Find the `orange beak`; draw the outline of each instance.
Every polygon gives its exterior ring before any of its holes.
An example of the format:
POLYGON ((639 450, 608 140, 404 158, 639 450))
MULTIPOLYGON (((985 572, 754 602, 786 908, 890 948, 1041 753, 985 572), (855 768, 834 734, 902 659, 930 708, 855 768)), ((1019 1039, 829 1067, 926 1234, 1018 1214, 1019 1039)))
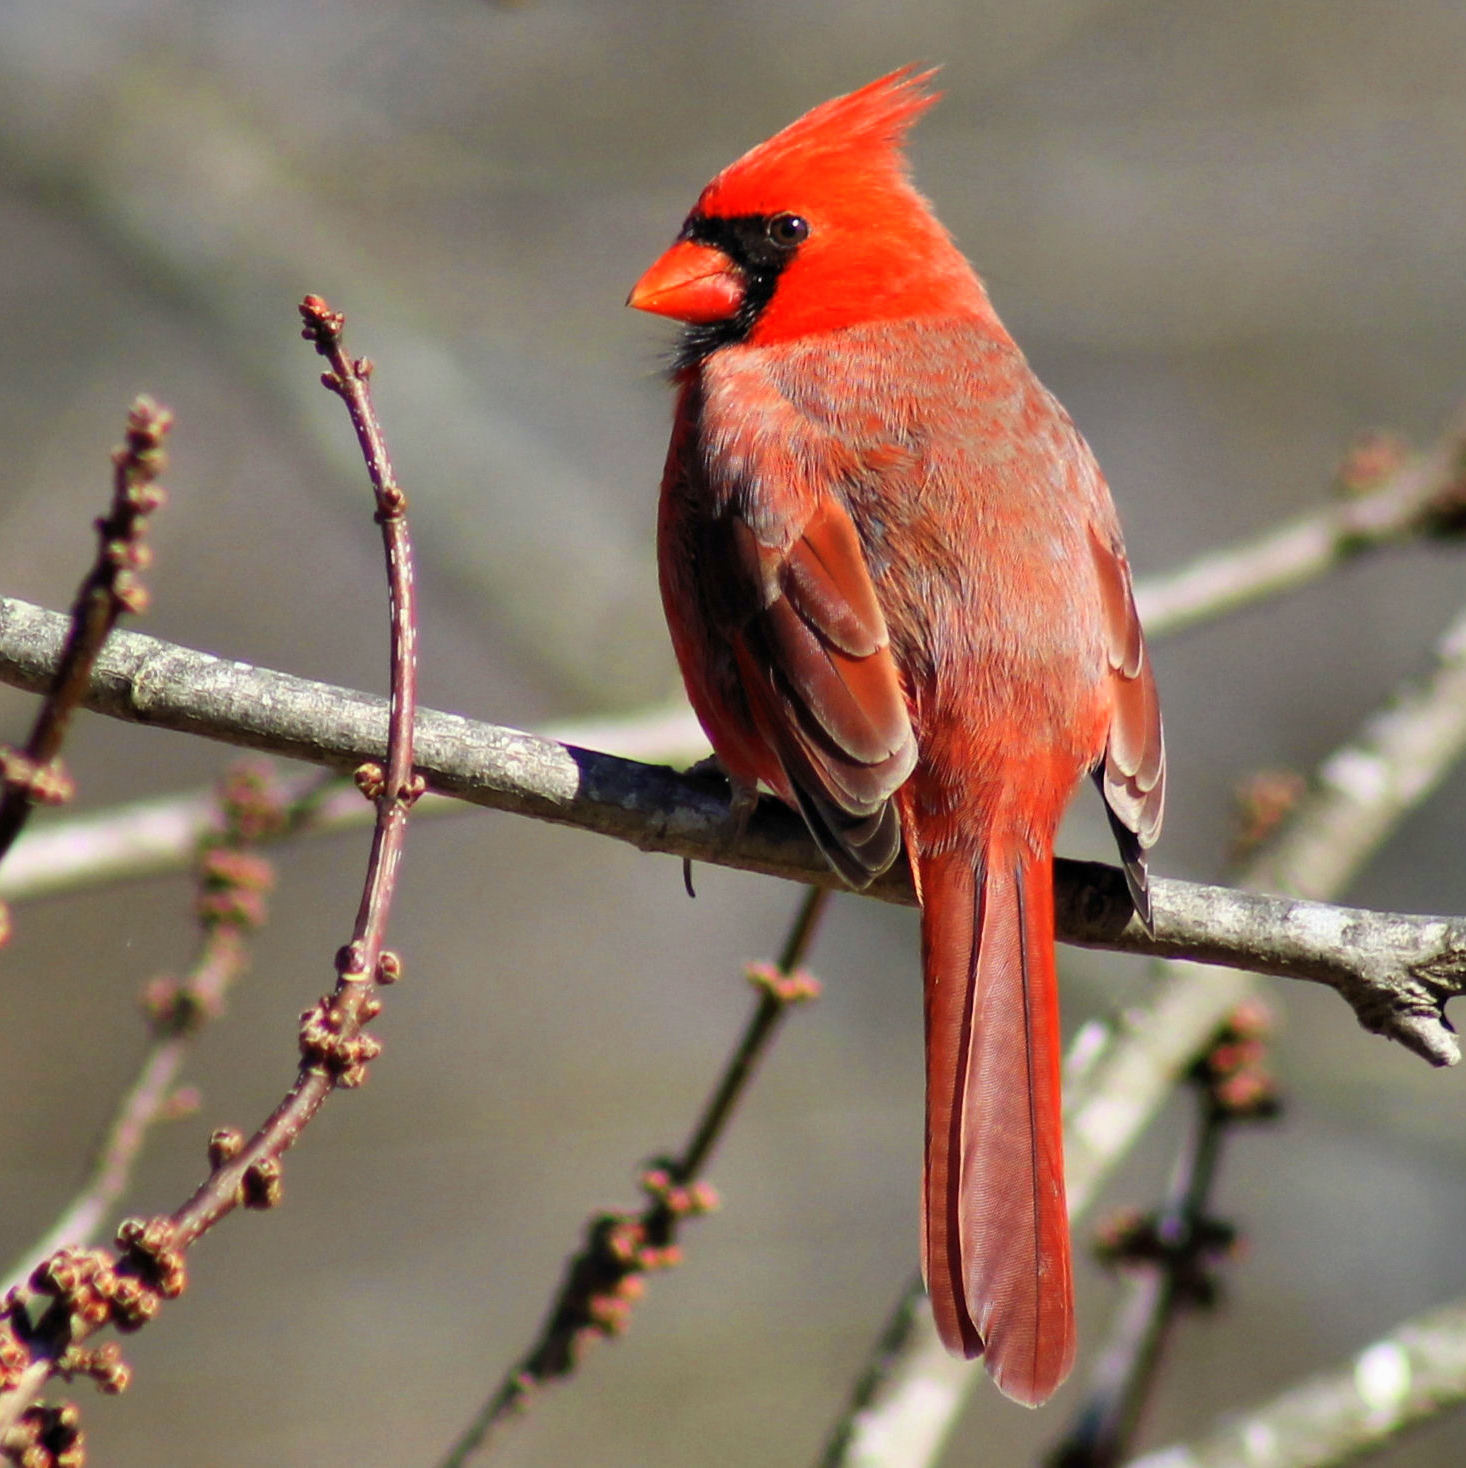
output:
POLYGON ((732 317, 744 300, 746 284, 737 266, 722 250, 685 240, 674 244, 651 266, 633 288, 626 303, 632 307, 692 324, 708 324, 732 317))

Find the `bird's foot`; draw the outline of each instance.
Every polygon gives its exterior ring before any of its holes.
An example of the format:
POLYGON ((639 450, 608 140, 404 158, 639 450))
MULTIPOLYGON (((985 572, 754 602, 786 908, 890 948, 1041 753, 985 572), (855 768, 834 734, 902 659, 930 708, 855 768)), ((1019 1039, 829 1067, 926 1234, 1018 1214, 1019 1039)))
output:
MULTIPOLYGON (((757 788, 736 781, 716 754, 711 754, 688 768, 687 774, 695 778, 715 781, 729 788, 729 823, 725 834, 719 841, 716 849, 720 854, 729 851, 742 840, 759 798, 757 788)), ((692 860, 684 857, 683 866, 684 887, 690 897, 696 897, 692 877, 692 860)))

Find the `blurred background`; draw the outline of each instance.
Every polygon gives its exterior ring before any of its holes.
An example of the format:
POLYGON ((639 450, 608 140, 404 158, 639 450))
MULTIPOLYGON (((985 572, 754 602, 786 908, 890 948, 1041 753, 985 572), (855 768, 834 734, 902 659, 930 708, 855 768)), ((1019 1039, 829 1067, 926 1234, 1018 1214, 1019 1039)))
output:
MULTIPOLYGON (((678 692, 655 591, 651 526, 668 416, 667 326, 621 306, 713 171, 811 105, 909 61, 942 62, 945 99, 913 138, 916 176, 985 276, 1004 319, 1091 440, 1115 488, 1137 573, 1157 573, 1319 502, 1352 435, 1379 424, 1428 441, 1466 393, 1465 9, 1455 0, 1308 0, 1258 7, 1222 0, 743 1, 738 5, 232 0, 7 0, 0 27, 0 592, 64 608, 85 566, 128 401, 147 389, 178 413, 145 631, 201 649, 355 687, 385 688, 385 603, 377 535, 347 422, 297 332, 296 301, 315 290, 349 313, 348 345, 377 359, 377 400, 413 510, 424 603, 424 701, 518 727, 661 704, 678 692)), ((76 1387, 96 1464, 431 1463, 529 1339, 589 1212, 633 1203, 639 1162, 680 1142, 750 1003, 739 965, 775 952, 799 894, 777 883, 705 868, 688 902, 675 861, 510 817, 475 811, 415 828, 392 935, 408 969, 376 1029, 388 1048, 362 1092, 337 1096, 286 1163, 284 1208, 230 1220, 193 1253, 191 1291, 125 1348, 137 1380, 117 1402, 76 1387)), ((915 917, 844 897, 815 950, 826 998, 796 1016, 711 1172, 726 1207, 686 1233, 686 1266, 653 1280, 626 1339, 592 1354, 574 1385, 541 1401, 496 1460, 509 1465, 809 1462, 916 1255, 921 1067, 915 917)), ((1401 1317, 1466 1291, 1463 1082, 1362 1033, 1334 996, 1278 985, 1287 1117, 1229 1151, 1217 1203, 1248 1235, 1223 1313, 1182 1327, 1146 1441, 1167 1442, 1365 1344, 1401 1317)), ((1422 660, 1464 592, 1459 550, 1413 546, 1347 567, 1319 586, 1156 646, 1174 790, 1156 869, 1206 879, 1221 870, 1234 783, 1262 765, 1309 769, 1422 660)), ((38 1235, 61 1207, 146 1042, 134 998, 146 977, 185 962, 194 937, 181 876, 20 908, 0 990, 0 1259, 38 1235)), ((153 1139, 128 1211, 172 1209, 201 1178, 208 1130, 260 1120, 294 1075, 296 1013, 321 993, 352 918, 367 846, 360 834, 281 851, 281 883, 253 970, 188 1067, 204 1108, 153 1139)), ((231 757, 223 748, 85 717, 67 753, 85 808, 208 783, 231 757)), ((1405 826, 1349 897, 1403 910, 1462 912, 1466 777, 1458 773, 1405 826)), ((1048 1411, 1026 1415, 979 1388, 944 1462, 1032 1464, 1082 1398, 1082 1369, 1048 1411)), ((1060 956, 1069 1025, 1126 999, 1136 966, 1067 949, 1060 956)), ((1176 1142, 1178 1114, 1160 1123, 1108 1190, 1111 1204, 1153 1204, 1176 1142)), ((1449 1418, 1381 1459, 1398 1467, 1461 1461, 1466 1424, 1449 1418)), ((1115 1287, 1091 1270, 1081 1280, 1083 1349, 1098 1346, 1115 1287)), ((1098 802, 1083 795, 1064 848, 1105 856, 1098 802)), ((33 703, 0 691, 0 739, 22 737, 33 703)))

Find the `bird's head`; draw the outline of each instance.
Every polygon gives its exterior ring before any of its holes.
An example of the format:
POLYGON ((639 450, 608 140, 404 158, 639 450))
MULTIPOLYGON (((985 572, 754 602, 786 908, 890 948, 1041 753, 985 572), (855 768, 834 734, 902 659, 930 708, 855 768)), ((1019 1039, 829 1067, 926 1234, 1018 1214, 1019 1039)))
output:
POLYGON ((770 343, 878 320, 938 315, 993 314, 976 276, 909 177, 902 144, 908 128, 937 98, 927 87, 933 73, 904 68, 856 91, 821 104, 720 172, 705 188, 674 242, 632 289, 628 305, 687 323, 682 360, 694 360, 733 342, 770 343))

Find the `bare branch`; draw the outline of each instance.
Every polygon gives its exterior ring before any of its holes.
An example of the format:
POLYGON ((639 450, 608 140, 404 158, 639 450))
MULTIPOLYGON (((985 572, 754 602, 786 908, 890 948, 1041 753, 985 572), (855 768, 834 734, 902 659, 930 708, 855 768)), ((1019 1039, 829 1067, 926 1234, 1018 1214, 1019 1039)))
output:
MULTIPOLYGON (((212 823, 215 802, 212 792, 205 789, 147 799, 52 819, 23 833, 0 868, 0 898, 15 902, 77 890, 91 885, 152 876, 180 869, 212 823)), ((600 749, 633 759, 689 765, 706 752, 707 741, 689 707, 680 702, 622 715, 559 721, 538 732, 555 741, 600 749)), ((332 781, 323 789, 321 774, 310 773, 280 782, 292 815, 283 836, 321 835, 370 825, 374 814, 349 780, 332 781)), ((466 813, 463 802, 427 795, 414 810, 414 818, 466 813)))
POLYGON ((751 964, 746 973, 758 992, 756 1006, 681 1155, 658 1160, 643 1172, 641 1181, 649 1203, 639 1214, 606 1213, 590 1220, 584 1246, 567 1264, 563 1282, 534 1345, 509 1373, 444 1459, 441 1468, 459 1468, 493 1443, 492 1435, 517 1414, 541 1388, 574 1372, 588 1343, 623 1331, 644 1272, 667 1267, 681 1257, 677 1239, 682 1221, 716 1207, 716 1196, 699 1178, 751 1082, 756 1067, 773 1042, 792 1006, 817 997, 819 985, 802 967, 829 899, 828 890, 811 886, 801 904, 777 962, 751 964))
POLYGON ((1341 497, 1250 542, 1204 556, 1178 572, 1137 583, 1136 602, 1142 624, 1153 637, 1211 619, 1262 598, 1306 584, 1352 556, 1420 534, 1459 533, 1466 510, 1466 416, 1460 414, 1427 452, 1362 469, 1359 455, 1344 467, 1341 497))
POLYGON ((248 966, 248 934, 265 920, 265 896, 274 879, 271 869, 253 850, 265 836, 288 822, 288 811, 265 771, 246 766, 229 771, 214 796, 212 820, 197 845, 195 911, 201 930, 198 951, 187 972, 179 979, 155 978, 144 990, 144 1005, 153 1038, 131 1086, 121 1099, 89 1179, 47 1235, 31 1248, 0 1282, 0 1295, 19 1285, 38 1263, 62 1248, 90 1245, 125 1189, 150 1129, 177 1109, 179 1093, 174 1087, 185 1059, 204 1024, 220 1012, 229 988, 248 966))
POLYGON ((149 559, 145 535, 148 516, 165 502, 165 492, 155 481, 167 466, 163 443, 172 423, 172 412, 141 396, 133 404, 128 417, 126 441, 113 452, 114 490, 110 512, 96 523, 99 544, 95 564, 77 591, 67 629, 64 647, 45 689, 46 694, 24 751, 0 747, 0 858, 8 850, 36 803, 58 803, 69 797, 70 783, 56 760, 71 716, 85 694, 95 658, 122 612, 139 612, 146 607, 147 595, 138 575, 149 559))
POLYGON ((400 866, 407 814, 423 785, 413 769, 417 629, 411 553, 404 516, 407 498, 397 485, 367 392, 368 363, 348 359, 339 343, 342 318, 314 296, 301 306, 307 337, 332 364, 325 383, 346 401, 368 465, 384 544, 391 609, 391 680, 385 766, 369 760, 357 767, 357 784, 378 811, 372 846, 352 937, 336 954, 336 985, 303 1017, 299 1035, 301 1059, 294 1086, 249 1140, 231 1128, 217 1129, 210 1141, 211 1175, 172 1215, 125 1220, 117 1232, 118 1253, 65 1247, 34 1268, 27 1288, 10 1292, 0 1317, 0 1449, 20 1460, 24 1436, 48 1425, 30 1406, 49 1373, 91 1374, 105 1390, 120 1391, 128 1374, 110 1345, 89 1349, 82 1344, 104 1324, 136 1329, 186 1287, 186 1251, 198 1237, 238 1207, 272 1207, 281 1193, 281 1160, 334 1089, 358 1086, 381 1047, 363 1028, 382 1008, 376 990, 400 976, 401 960, 384 948, 385 930, 400 866))
POLYGON ((1130 1461, 1129 1468, 1319 1468, 1351 1463, 1406 1429, 1466 1400, 1466 1301, 1459 1300, 1406 1321, 1330 1373, 1317 1376, 1228 1421, 1214 1433, 1193 1443, 1174 1445, 1130 1461))
MULTIPOLYGON (((1060 936, 1067 942, 1146 955, 1177 956, 1322 983, 1340 990, 1370 1029, 1391 1035, 1437 1064, 1452 1064, 1459 1053, 1441 1008, 1466 982, 1466 920, 1381 914, 1169 880, 1153 882, 1154 933, 1134 921, 1119 871, 1100 863, 1058 862, 1056 898, 1060 936)), ((554 740, 423 709, 416 724, 417 767, 433 788, 480 805, 595 831, 648 850, 829 887, 838 883, 797 818, 774 801, 762 801, 742 836, 736 834, 724 783, 558 743, 554 740)), ((98 664, 89 705, 100 712, 343 769, 380 756, 386 714, 381 698, 217 658, 135 634, 116 633, 98 664)), ((66 619, 24 603, 0 598, 0 641, 23 652, 8 675, 28 686, 42 679, 66 619)), ((903 866, 869 889, 881 899, 911 904, 915 897, 903 866)), ((1452 669, 1452 687, 1466 683, 1465 645, 1452 669)), ((1442 703, 1438 693, 1426 697, 1432 711, 1442 703)))

